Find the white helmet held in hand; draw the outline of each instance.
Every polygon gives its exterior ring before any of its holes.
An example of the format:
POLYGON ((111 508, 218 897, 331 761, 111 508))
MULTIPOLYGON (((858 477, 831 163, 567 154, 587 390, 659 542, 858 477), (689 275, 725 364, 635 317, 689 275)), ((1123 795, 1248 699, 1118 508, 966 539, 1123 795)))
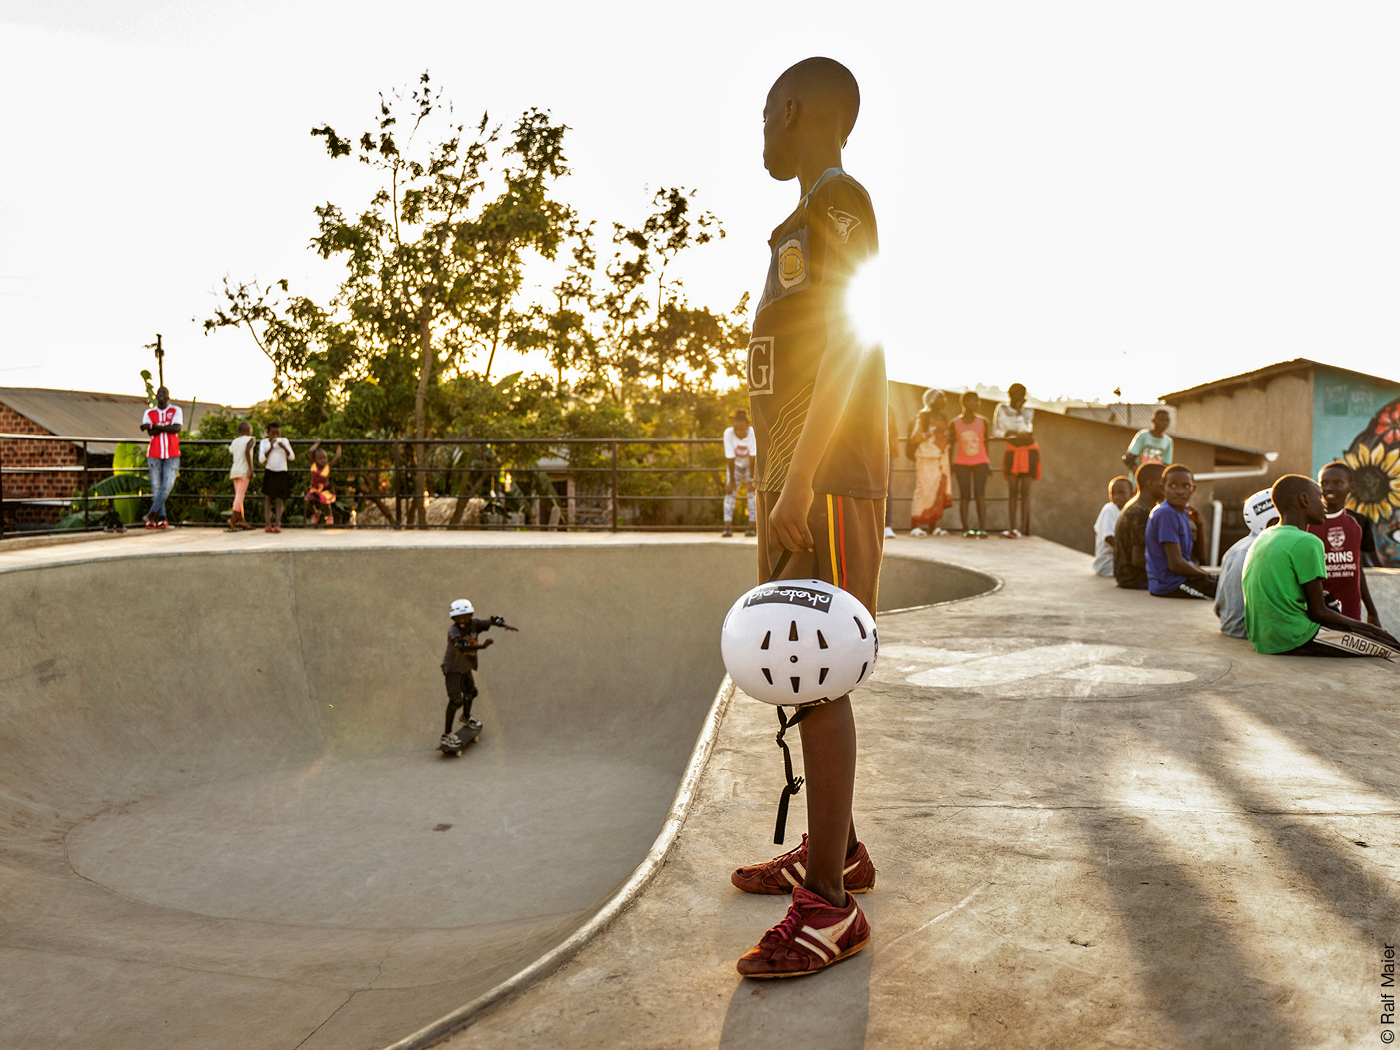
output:
POLYGON ((474 608, 471 602, 466 599, 457 599, 452 602, 450 607, 449 616, 452 618, 463 615, 472 615, 474 612, 474 608))
POLYGON ((754 699, 775 705, 795 706, 843 696, 863 681, 873 668, 879 648, 874 619, 858 599, 839 587, 814 579, 779 580, 753 588, 736 601, 724 620, 721 639, 722 656, 728 673, 738 687, 754 699))
POLYGON ((1273 503, 1270 489, 1264 489, 1248 497, 1243 504, 1243 516, 1246 525, 1252 535, 1257 536, 1263 531, 1270 519, 1280 518, 1273 503))

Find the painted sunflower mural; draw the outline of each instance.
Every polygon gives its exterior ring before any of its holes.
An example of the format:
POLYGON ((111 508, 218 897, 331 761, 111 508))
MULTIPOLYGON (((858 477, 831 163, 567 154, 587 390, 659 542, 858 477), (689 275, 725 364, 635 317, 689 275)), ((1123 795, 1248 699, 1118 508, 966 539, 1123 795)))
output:
POLYGON ((1372 521, 1378 561, 1383 566, 1400 567, 1400 398, 1381 408, 1362 432, 1358 434, 1343 458, 1353 468, 1355 484, 1348 506, 1372 521))

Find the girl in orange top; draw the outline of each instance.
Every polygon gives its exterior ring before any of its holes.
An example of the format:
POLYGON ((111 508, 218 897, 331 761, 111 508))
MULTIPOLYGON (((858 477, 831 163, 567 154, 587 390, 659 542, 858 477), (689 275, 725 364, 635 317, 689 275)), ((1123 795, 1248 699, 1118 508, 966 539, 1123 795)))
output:
POLYGON ((952 470, 958 482, 960 514, 964 537, 986 537, 985 524, 986 511, 985 488, 990 469, 990 460, 987 450, 987 419, 977 414, 981 397, 974 391, 967 391, 961 398, 962 414, 951 421, 948 430, 948 442, 953 451, 952 470), (974 497, 977 502, 978 529, 968 529, 969 499, 974 497))

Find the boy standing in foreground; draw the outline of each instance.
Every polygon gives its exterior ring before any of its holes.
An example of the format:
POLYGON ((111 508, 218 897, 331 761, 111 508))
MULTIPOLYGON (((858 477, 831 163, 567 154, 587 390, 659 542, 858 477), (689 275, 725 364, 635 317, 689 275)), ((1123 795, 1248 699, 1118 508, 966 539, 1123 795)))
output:
POLYGON ((1164 499, 1151 513, 1145 534, 1145 551, 1150 593, 1157 597, 1214 599, 1218 581, 1190 559, 1195 545, 1195 532, 1189 513, 1189 501, 1196 489, 1192 472, 1182 463, 1167 468, 1162 474, 1164 499))
POLYGON ((1323 467, 1319 474, 1318 481, 1328 512, 1322 525, 1309 524, 1308 531, 1323 540, 1327 565, 1326 590, 1341 603, 1341 612, 1349 618, 1379 625, 1380 620, 1363 571, 1363 554, 1370 523, 1363 518, 1366 529, 1357 520, 1358 516, 1347 510, 1346 502, 1354 487, 1353 471, 1345 462, 1332 462, 1323 467))
POLYGON ((1272 498, 1280 523, 1262 533, 1251 548, 1244 567, 1243 586, 1248 635, 1257 652, 1270 654, 1325 656, 1379 656, 1390 660, 1400 656, 1400 642, 1379 627, 1349 618, 1327 606, 1323 589, 1327 573, 1323 541, 1306 530, 1311 525, 1322 525, 1326 519, 1326 506, 1319 485, 1302 475, 1284 475, 1272 487, 1272 498))
MULTIPOLYGON (((879 250, 875 217, 867 192, 841 169, 841 155, 859 109, 859 91, 852 73, 835 60, 811 57, 783 72, 769 92, 764 110, 764 166, 777 181, 799 180, 799 206, 772 232, 770 269, 755 317, 748 364, 749 390, 758 442, 758 579, 768 583, 784 550, 793 553, 781 578, 822 578, 853 593, 874 615, 882 550, 887 474, 887 398, 883 350, 859 339, 845 302, 852 276, 879 250)), ((870 927, 850 891, 873 886, 875 871, 851 823, 857 740, 849 695, 815 705, 799 725, 808 793, 808 832, 801 847, 768 863, 736 870, 731 881, 748 892, 793 894, 787 916, 738 961, 738 971, 748 977, 777 978, 810 973, 857 952, 870 942, 870 927)))

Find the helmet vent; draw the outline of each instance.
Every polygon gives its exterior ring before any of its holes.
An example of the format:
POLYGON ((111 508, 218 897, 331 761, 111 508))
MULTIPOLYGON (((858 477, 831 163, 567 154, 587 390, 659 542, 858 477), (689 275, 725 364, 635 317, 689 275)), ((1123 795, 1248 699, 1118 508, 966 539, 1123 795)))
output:
MULTIPOLYGON (((860 632, 861 639, 867 638, 867 633, 865 628, 859 617, 853 617, 854 620, 860 632)), ((795 626, 795 620, 794 622, 794 628, 795 626)))
POLYGON ((768 650, 771 638, 771 631, 766 633, 760 648, 763 650, 768 650))
POLYGON ((770 685, 774 683, 773 682, 772 675, 767 667, 761 669, 764 676, 770 685))
POLYGON ((797 626, 795 620, 792 620, 790 626, 789 641, 798 641, 799 639, 797 626))
POLYGON ((800 677, 795 676, 790 678, 790 680, 794 694, 799 693, 800 691, 800 677))
POLYGON ((863 680, 865 674, 868 667, 868 661, 862 664, 862 669, 860 675, 857 680, 858 683, 863 680))
POLYGON ((820 631, 817 631, 817 637, 820 649, 826 649, 829 647, 820 631))
POLYGON ((819 678, 819 685, 824 684, 824 681, 830 669, 825 667, 820 669, 819 678))

